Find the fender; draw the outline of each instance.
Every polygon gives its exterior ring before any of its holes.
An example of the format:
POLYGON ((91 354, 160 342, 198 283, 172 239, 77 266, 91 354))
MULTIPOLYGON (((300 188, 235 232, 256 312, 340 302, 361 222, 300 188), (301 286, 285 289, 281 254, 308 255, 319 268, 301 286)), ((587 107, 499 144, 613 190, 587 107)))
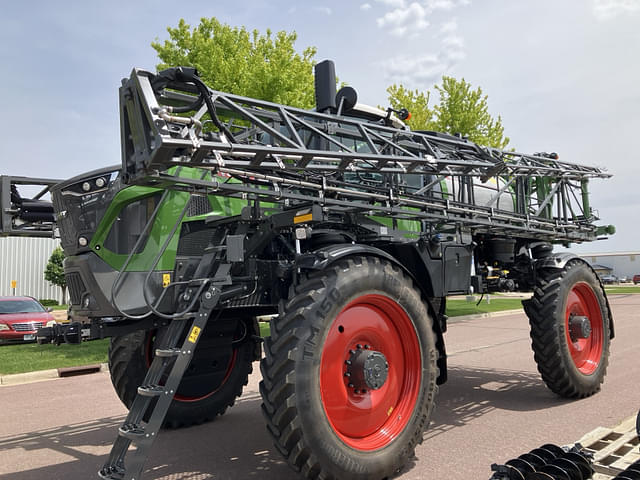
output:
POLYGON ((391 262, 399 267, 410 277, 411 277, 422 293, 433 319, 433 328, 436 335, 436 346, 438 350, 438 358, 437 363, 439 370, 437 382, 439 386, 447 381, 447 358, 444 340, 443 329, 438 317, 439 313, 434 307, 428 299, 428 293, 424 290, 422 282, 418 281, 413 273, 400 262, 397 258, 385 251, 375 247, 362 244, 346 243, 344 244, 338 244, 322 247, 309 254, 300 255, 298 258, 297 266, 302 269, 322 270, 336 261, 348 256, 359 255, 377 256, 391 262))
POLYGON ((362 244, 346 244, 336 244, 322 247, 309 254, 302 255, 298 257, 297 266, 304 269, 322 270, 336 261, 347 256, 363 254, 373 256, 377 256, 389 260, 403 269, 410 275, 411 274, 398 260, 388 253, 378 248, 362 244))
POLYGON ((579 259, 584 262, 582 258, 575 254, 570 252, 561 252, 559 253, 553 253, 548 256, 538 259, 535 263, 535 268, 550 268, 563 269, 569 261, 575 259, 579 259))

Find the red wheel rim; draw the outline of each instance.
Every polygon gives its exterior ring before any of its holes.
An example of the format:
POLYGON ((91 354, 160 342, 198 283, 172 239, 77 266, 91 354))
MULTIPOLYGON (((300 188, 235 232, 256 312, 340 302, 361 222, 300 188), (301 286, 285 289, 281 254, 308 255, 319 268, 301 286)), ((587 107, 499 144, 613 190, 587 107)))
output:
POLYGON ((420 347, 416 331, 409 317, 403 308, 390 298, 380 295, 372 294, 360 297, 348 304, 338 315, 330 327, 322 353, 320 369, 320 386, 324 411, 335 433, 350 447, 364 451, 380 449, 389 444, 404 431, 414 411, 420 389, 422 364, 420 347), (387 379, 381 388, 357 394, 348 385, 349 381, 345 374, 350 353, 359 343, 385 355, 389 366, 387 379))
POLYGON ((604 332, 603 319, 598 299, 590 285, 581 281, 573 286, 567 298, 565 322, 565 333, 568 346, 573 362, 580 372, 586 375, 592 374, 599 366, 602 354, 604 341, 604 332), (589 320, 591 331, 589 337, 572 339, 570 334, 569 321, 571 315, 586 316, 589 320))
MULTIPOLYGON (((232 353, 223 378, 219 385, 213 389, 200 395, 194 396, 181 395, 177 391, 174 396, 174 400, 182 402, 195 402, 200 401, 209 397, 221 389, 229 378, 235 365, 237 356, 237 349, 233 349, 232 353)), ((149 335, 145 348, 145 358, 147 367, 149 369, 153 360, 154 342, 155 335, 149 335)), ((160 382, 164 385, 164 380, 160 382)))

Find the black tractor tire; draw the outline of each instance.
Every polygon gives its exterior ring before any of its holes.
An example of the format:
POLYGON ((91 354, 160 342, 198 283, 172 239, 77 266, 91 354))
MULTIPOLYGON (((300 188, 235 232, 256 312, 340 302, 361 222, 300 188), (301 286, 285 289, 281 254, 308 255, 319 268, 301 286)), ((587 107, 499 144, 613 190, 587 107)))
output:
POLYGON ((279 314, 271 320, 271 336, 265 339, 265 358, 261 361, 262 380, 260 390, 263 401, 262 409, 276 447, 294 469, 310 479, 337 480, 379 480, 394 475, 408 462, 428 425, 435 402, 438 372, 433 321, 429 314, 427 304, 410 277, 394 264, 376 257, 352 256, 337 261, 325 269, 301 274, 298 284, 290 289, 289 300, 281 302, 279 314))
POLYGON ((582 398, 593 395, 599 391, 605 376, 608 363, 610 340, 610 312, 604 290, 596 274, 588 264, 579 259, 569 260, 563 269, 539 269, 532 299, 523 301, 523 305, 530 322, 532 346, 536 363, 543 380, 554 393, 566 398, 582 398), (570 324, 570 320, 581 319, 585 326, 570 324))
MULTIPOLYGON (((248 339, 226 347, 231 349, 231 355, 223 358, 226 363, 225 370, 207 385, 195 387, 198 393, 194 393, 193 378, 189 379, 189 373, 197 367, 198 359, 198 351, 206 345, 202 337, 189 367, 184 376, 166 415, 163 426, 171 428, 181 428, 210 421, 225 413, 227 408, 233 406, 235 399, 241 395, 243 388, 248 382, 248 377, 252 370, 252 363, 256 359, 256 343, 248 339)), ((117 395, 127 408, 130 408, 136 396, 138 387, 142 384, 155 353, 153 346, 156 330, 151 331, 137 331, 124 335, 112 337, 109 346, 108 357, 111 380, 117 395)), ((202 335, 206 337, 209 326, 202 335)), ((148 409, 145 419, 150 415, 148 409)), ((251 331, 250 336, 255 332, 251 331)))

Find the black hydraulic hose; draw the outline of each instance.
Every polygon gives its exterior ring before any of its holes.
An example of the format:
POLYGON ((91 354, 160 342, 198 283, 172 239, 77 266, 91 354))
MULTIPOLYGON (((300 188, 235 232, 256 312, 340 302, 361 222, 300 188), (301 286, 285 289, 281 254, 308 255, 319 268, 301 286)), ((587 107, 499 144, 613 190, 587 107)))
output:
POLYGON ((181 107, 177 106, 171 107, 171 113, 186 113, 192 111, 198 110, 202 105, 204 103, 204 99, 202 94, 200 94, 197 99, 197 100, 187 105, 181 107))
POLYGON ((225 125, 221 122, 217 116, 215 106, 211 99, 210 94, 209 96, 208 88, 199 78, 195 77, 194 82, 201 92, 212 120, 217 127, 225 134, 230 141, 235 142, 235 138, 225 125))
POLYGON ((224 133, 229 140, 235 143, 235 138, 229 130, 220 120, 217 115, 215 106, 211 98, 209 90, 205 83, 199 77, 196 69, 191 67, 173 67, 160 72, 156 75, 152 81, 152 85, 155 91, 174 85, 174 88, 183 89, 190 84, 194 85, 200 94, 197 101, 188 106, 182 107, 174 107, 172 112, 179 113, 185 113, 194 109, 196 104, 203 100, 207 106, 207 109, 213 122, 220 131, 224 133))
POLYGON ((230 141, 235 142, 235 138, 225 125, 220 121, 217 115, 215 106, 210 96, 208 87, 206 85, 195 73, 191 74, 188 74, 183 71, 180 71, 185 80, 190 81, 198 88, 200 95, 206 104, 212 120, 216 127, 225 134, 230 141))

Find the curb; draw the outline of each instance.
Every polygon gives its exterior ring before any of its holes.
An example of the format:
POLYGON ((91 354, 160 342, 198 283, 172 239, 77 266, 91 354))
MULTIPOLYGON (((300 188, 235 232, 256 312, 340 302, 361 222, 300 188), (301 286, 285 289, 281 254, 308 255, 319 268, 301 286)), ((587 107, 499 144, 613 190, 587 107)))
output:
POLYGON ((4 375, 0 376, 0 386, 10 386, 49 380, 66 377, 102 372, 108 372, 108 363, 90 365, 75 367, 70 367, 58 369, 52 369, 32 372, 4 375))
POLYGON ((500 311, 483 313, 479 314, 464 315, 460 316, 448 317, 447 322, 448 324, 461 322, 471 320, 486 318, 505 316, 510 315, 524 313, 524 309, 520 308, 521 309, 504 310, 500 311))

